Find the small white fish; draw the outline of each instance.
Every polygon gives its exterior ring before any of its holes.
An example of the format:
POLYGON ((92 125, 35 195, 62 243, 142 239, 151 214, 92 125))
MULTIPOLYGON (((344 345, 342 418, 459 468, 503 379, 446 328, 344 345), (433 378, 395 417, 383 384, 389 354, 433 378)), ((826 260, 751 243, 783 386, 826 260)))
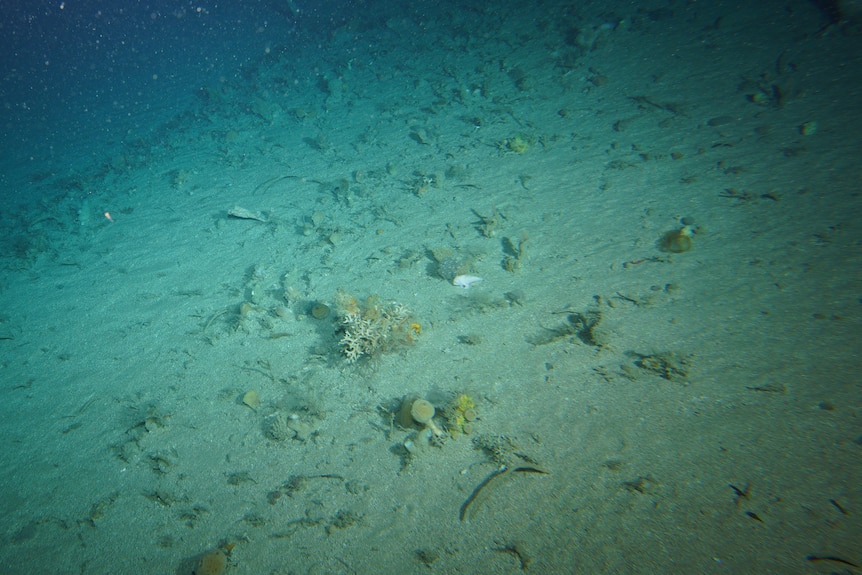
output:
POLYGON ((469 275, 459 275, 452 279, 453 286, 454 285, 465 289, 469 289, 471 285, 475 283, 483 280, 483 278, 477 276, 469 275))

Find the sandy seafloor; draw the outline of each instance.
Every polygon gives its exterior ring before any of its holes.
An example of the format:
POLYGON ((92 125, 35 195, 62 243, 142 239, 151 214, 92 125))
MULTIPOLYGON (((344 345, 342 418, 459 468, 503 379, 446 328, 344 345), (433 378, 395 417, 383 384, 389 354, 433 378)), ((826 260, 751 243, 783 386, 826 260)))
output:
POLYGON ((180 86, 191 97, 144 136, 129 135, 101 148, 98 137, 58 150, 49 164, 5 162, 0 326, 2 432, 0 574, 191 573, 203 553, 230 548, 226 572, 239 574, 408 573, 859 573, 862 560, 862 409, 860 386, 862 36, 854 25, 833 26, 809 3, 793 1, 757 8, 706 2, 594 3, 577 8, 547 3, 367 9, 304 45, 274 48, 220 83, 180 86), (343 356, 335 304, 338 291, 407 305, 421 331, 413 343, 351 364, 343 356), (403 443, 419 431, 400 429, 387 415, 405 394, 420 394, 442 409, 462 392, 475 399, 477 415, 471 434, 406 451, 403 443), (482 281, 463 290, 442 277, 433 253, 460 257, 482 281), (693 232, 690 252, 662 252, 660 239, 684 220, 693 232), (269 426, 278 413, 294 422, 296 437, 271 438, 269 426), (547 473, 513 472, 491 480, 465 510, 465 501, 502 464, 547 473), (264 221, 228 217, 236 205, 261 215, 264 221), (309 313, 316 302, 334 308, 324 320, 309 313), (253 389, 261 400, 256 410, 241 401, 253 389), (523 257, 505 269, 523 237, 523 257), (584 332, 578 317, 600 322, 584 332))

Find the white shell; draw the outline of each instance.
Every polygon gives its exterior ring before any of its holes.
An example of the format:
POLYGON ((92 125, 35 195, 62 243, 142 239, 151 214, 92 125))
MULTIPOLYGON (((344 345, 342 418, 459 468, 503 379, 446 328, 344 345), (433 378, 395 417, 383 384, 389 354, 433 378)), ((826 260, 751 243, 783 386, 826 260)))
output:
POLYGON ((453 285, 467 289, 474 283, 478 282, 483 280, 483 278, 477 276, 469 275, 459 275, 452 279, 453 285))

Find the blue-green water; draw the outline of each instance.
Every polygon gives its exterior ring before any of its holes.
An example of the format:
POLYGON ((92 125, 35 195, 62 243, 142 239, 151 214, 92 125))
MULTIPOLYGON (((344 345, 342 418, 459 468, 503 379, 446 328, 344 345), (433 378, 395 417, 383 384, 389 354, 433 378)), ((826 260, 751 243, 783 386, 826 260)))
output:
POLYGON ((347 3, 274 0, 233 4, 53 2, 8 7, 2 23, 0 309, 1 573, 851 573, 862 563, 860 540, 860 205, 860 25, 851 2, 829 8, 801 1, 752 8, 742 3, 347 3), (433 425, 415 420, 408 409, 422 398, 435 408, 433 425))

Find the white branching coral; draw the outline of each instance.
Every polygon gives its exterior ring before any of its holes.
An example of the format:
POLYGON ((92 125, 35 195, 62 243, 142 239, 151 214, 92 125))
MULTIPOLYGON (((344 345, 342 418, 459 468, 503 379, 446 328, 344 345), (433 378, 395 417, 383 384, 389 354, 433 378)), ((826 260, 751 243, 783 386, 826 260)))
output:
POLYGON ((372 355, 374 351, 378 348, 381 337, 381 330, 371 320, 363 319, 359 313, 351 313, 345 315, 342 320, 344 327, 344 336, 339 342, 346 357, 348 363, 353 363, 363 355, 372 355))
POLYGON ((359 311, 346 311, 340 315, 343 329, 343 336, 339 343, 348 363, 353 363, 363 356, 371 357, 399 343, 409 343, 413 341, 413 327, 409 325, 410 311, 404 306, 394 302, 383 305, 375 299, 370 299, 369 304, 359 311))

